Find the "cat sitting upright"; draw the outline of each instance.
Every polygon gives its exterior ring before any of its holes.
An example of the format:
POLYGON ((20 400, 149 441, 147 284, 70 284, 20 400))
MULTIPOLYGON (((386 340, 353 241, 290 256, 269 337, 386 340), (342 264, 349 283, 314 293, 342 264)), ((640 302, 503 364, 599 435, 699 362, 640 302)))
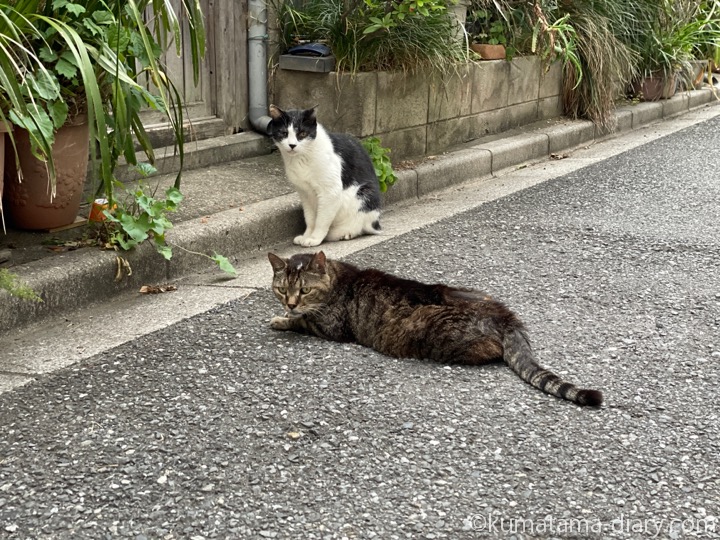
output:
POLYGON ((272 104, 269 109, 270 119, 269 131, 282 156, 287 177, 297 190, 302 206, 306 227, 305 233, 293 239, 295 244, 307 247, 320 245, 323 241, 347 240, 364 234, 379 234, 380 196, 379 185, 371 159, 358 140, 349 135, 329 133, 317 122, 315 109, 285 111, 272 104))

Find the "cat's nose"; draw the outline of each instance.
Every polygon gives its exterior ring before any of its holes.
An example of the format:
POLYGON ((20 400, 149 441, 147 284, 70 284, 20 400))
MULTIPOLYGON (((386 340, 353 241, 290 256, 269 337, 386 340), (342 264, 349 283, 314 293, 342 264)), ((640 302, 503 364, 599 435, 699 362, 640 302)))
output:
POLYGON ((296 144, 290 144, 288 145, 291 150, 292 150, 298 145, 296 144))
POLYGON ((287 302, 287 307, 289 310, 293 310, 296 306, 297 308, 297 303, 295 302, 287 302))

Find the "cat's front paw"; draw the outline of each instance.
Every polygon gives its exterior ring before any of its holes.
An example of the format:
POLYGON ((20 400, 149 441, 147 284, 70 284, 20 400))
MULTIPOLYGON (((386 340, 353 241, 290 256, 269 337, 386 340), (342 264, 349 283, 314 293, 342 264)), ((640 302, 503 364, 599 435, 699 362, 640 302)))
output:
POLYGON ((293 242, 304 247, 312 247, 317 246, 321 244, 323 240, 323 238, 301 236, 296 238, 293 242))
POLYGON ((272 329, 277 330, 288 330, 290 327, 290 319, 286 317, 274 316, 270 321, 270 325, 272 329))

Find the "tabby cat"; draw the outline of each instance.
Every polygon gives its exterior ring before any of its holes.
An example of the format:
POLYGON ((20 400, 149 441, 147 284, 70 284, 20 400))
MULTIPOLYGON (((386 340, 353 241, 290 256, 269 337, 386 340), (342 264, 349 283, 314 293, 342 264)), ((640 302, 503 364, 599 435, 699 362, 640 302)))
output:
POLYGON ((269 131, 282 156, 287 177, 299 194, 306 226, 305 232, 294 239, 294 243, 303 246, 317 246, 325 240, 348 240, 363 234, 379 234, 380 198, 379 184, 371 159, 358 140, 348 134, 328 133, 317 120, 315 109, 285 111, 272 104, 268 110, 271 118, 269 131))
POLYGON ((285 308, 285 316, 271 318, 271 328, 278 330, 293 330, 340 342, 355 342, 392 357, 430 359, 441 362, 480 365, 502 359, 525 381, 549 394, 583 405, 601 406, 603 398, 601 391, 579 388, 565 381, 536 362, 523 325, 519 318, 503 304, 479 291, 452 287, 441 284, 426 284, 397 277, 375 269, 360 269, 350 264, 330 259, 321 251, 315 254, 297 254, 286 260, 272 253, 267 254, 274 272, 273 291, 285 308))

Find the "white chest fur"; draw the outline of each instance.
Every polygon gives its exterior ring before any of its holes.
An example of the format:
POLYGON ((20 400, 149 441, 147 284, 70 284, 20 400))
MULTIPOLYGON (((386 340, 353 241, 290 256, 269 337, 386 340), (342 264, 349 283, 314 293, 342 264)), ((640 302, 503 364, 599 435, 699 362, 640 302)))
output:
POLYGON ((326 131, 318 124, 316 138, 298 140, 292 126, 289 130, 288 138, 279 144, 285 167, 288 180, 300 189, 315 192, 330 192, 338 193, 342 188, 342 160, 334 151, 332 143, 326 131))

